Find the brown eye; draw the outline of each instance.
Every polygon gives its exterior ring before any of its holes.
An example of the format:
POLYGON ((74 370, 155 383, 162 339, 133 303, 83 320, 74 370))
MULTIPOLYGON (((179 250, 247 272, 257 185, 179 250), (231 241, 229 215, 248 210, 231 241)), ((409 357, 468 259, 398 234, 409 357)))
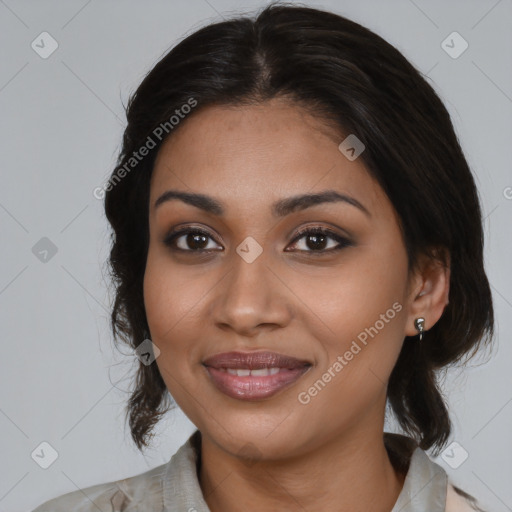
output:
MULTIPOLYGON (((294 240, 292 245, 298 245, 298 241, 304 240, 303 248, 298 248, 298 251, 312 254, 316 256, 335 252, 354 244, 347 239, 330 230, 319 227, 313 227, 302 230, 294 240)), ((212 236, 206 231, 196 228, 186 228, 171 233, 164 239, 164 244, 168 246, 174 251, 194 253, 209 252, 223 250, 223 248, 218 249, 213 242, 212 236)))
POLYGON ((215 250, 214 247, 209 247, 209 239, 212 240, 210 234, 205 231, 196 228, 192 229, 188 228, 176 232, 172 232, 165 238, 164 243, 173 250, 188 252, 197 252, 215 250))
POLYGON ((295 239, 292 244, 297 245, 297 241, 304 239, 304 248, 299 248, 300 253, 301 252, 317 253, 319 255, 334 252, 353 245, 353 243, 347 239, 330 230, 318 227, 303 229, 295 239))

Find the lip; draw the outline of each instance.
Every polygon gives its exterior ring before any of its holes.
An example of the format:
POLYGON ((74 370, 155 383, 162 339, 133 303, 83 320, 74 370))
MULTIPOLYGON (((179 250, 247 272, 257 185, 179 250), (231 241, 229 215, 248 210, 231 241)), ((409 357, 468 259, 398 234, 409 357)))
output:
POLYGON ((206 366, 218 369, 222 368, 245 369, 256 369, 276 367, 291 369, 301 368, 312 363, 306 360, 301 360, 291 356, 284 355, 279 353, 267 351, 263 352, 234 352, 219 353, 204 360, 203 363, 206 366))
POLYGON ((204 360, 203 364, 208 372, 211 380, 218 390, 233 398, 243 400, 257 400, 270 397, 291 385, 306 373, 312 365, 309 361, 273 352, 228 352, 214 355, 204 360), (228 373, 226 369, 237 370, 260 370, 264 368, 279 368, 279 372, 269 375, 253 375, 241 376, 228 373))

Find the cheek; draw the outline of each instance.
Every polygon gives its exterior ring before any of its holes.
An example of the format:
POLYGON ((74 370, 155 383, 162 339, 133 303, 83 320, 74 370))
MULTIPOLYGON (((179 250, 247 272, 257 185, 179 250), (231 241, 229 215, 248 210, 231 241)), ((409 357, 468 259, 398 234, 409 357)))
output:
POLYGON ((194 310, 204 292, 204 280, 192 278, 190 274, 179 270, 172 262, 164 250, 150 248, 147 261, 143 286, 145 310, 152 335, 162 343, 166 343, 176 338, 174 334, 178 329, 181 323, 186 323, 189 316, 194 315, 194 310))
MULTIPOLYGON (((168 258, 150 249, 145 271, 143 287, 145 310, 152 341, 159 347, 161 353, 157 361, 159 368, 163 362, 166 369, 186 357, 186 346, 184 333, 189 317, 193 312, 194 298, 192 289, 193 285, 189 280, 186 284, 178 272, 172 270, 168 258)), ((166 381, 166 376, 162 375, 166 381)))
MULTIPOLYGON (((379 386, 387 381, 398 356, 403 342, 406 305, 404 301, 407 278, 407 257, 399 239, 389 237, 388 242, 381 240, 354 253, 354 257, 348 260, 325 280, 322 287, 316 286, 300 292, 307 297, 311 308, 329 329, 323 331, 329 333, 321 341, 326 353, 319 370, 323 373, 333 366, 339 356, 343 357, 343 370, 334 374, 349 377, 341 389, 348 393, 366 385, 369 379, 379 386)), ((341 381, 345 378, 336 378, 332 381, 341 381)))
MULTIPOLYGON (((294 284, 302 297, 307 298, 307 304, 330 328, 332 334, 343 335, 341 339, 356 336, 366 328, 371 326, 397 302, 405 309, 404 300, 407 277, 407 263, 404 253, 384 246, 380 251, 369 246, 356 252, 342 264, 319 281, 298 278, 294 284)), ((389 314, 397 319, 396 308, 389 314)))
POLYGON ((195 343, 191 343, 191 327, 190 323, 194 313, 194 294, 190 280, 185 281, 180 273, 172 269, 167 258, 149 250, 143 286, 145 310, 152 341, 160 350, 160 354, 156 361, 158 368, 167 388, 175 400, 181 405, 186 399, 185 387, 192 391, 194 386, 194 379, 188 362, 194 358, 195 343))
POLYGON ((204 341, 205 324, 204 319, 204 306, 207 292, 212 289, 218 276, 206 273, 202 270, 188 267, 186 271, 171 261, 170 257, 165 250, 155 247, 149 250, 143 284, 144 300, 146 315, 152 340, 160 350, 160 354, 156 361, 163 379, 174 398, 178 400, 184 392, 182 388, 184 383, 190 392, 194 392, 198 379, 198 372, 203 371, 198 362, 201 358, 204 341))
POLYGON ((324 424, 333 425, 343 421, 349 422, 373 409, 371 405, 385 396, 387 382, 398 357, 403 341, 405 306, 403 302, 403 269, 399 263, 389 268, 382 260, 378 261, 373 256, 367 259, 360 258, 357 264, 337 274, 338 278, 326 282, 321 294, 324 298, 320 302, 310 295, 311 304, 318 304, 318 312, 324 323, 329 326, 328 335, 319 339, 326 353, 317 369, 301 387, 299 402, 305 405, 309 417, 321 417, 324 424))

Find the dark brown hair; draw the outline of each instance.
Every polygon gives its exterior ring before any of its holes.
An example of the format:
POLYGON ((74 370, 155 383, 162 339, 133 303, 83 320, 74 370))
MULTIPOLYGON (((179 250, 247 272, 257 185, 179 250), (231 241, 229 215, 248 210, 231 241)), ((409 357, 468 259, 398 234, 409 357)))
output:
MULTIPOLYGON (((242 16, 203 27, 182 40, 154 66, 131 97, 126 108, 127 123, 117 164, 105 189, 105 213, 113 229, 109 268, 116 292, 111 318, 113 335, 134 348, 150 336, 143 299, 143 282, 149 239, 148 213, 149 185, 155 158, 163 141, 176 130, 168 120, 179 114, 181 124, 205 106, 255 104, 277 97, 287 98, 339 128, 340 133, 354 133, 367 147, 360 157, 387 195, 398 214, 411 269, 415 268, 419 254, 429 254, 442 260, 442 251, 449 253, 451 269, 449 303, 439 321, 428 331, 422 344, 406 338, 388 384, 388 401, 401 427, 426 450, 435 447, 441 450, 451 433, 451 421, 437 382, 438 370, 473 356, 484 342, 490 344, 493 336, 493 302, 483 263, 483 235, 481 211, 475 183, 445 107, 429 83, 398 50, 370 30, 342 16, 302 6, 274 3, 263 9, 255 18, 242 16), (133 161, 134 154, 143 146, 153 146, 145 157, 133 161), (183 109, 192 99, 197 103, 194 109, 183 109)), ((139 449, 147 445, 153 428, 172 401, 156 364, 146 365, 140 362, 127 410, 132 437, 139 449)))

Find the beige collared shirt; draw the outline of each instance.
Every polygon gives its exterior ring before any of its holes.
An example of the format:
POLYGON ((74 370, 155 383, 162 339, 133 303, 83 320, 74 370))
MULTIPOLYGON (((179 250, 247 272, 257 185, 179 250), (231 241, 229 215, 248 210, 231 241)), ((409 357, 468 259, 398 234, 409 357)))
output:
MULTIPOLYGON (((210 512, 202 494, 197 473, 197 464, 200 447, 200 433, 197 429, 171 458, 169 462, 138 475, 125 479, 93 486, 66 494, 41 505, 32 512, 210 512)), ((462 497, 449 482, 446 471, 435 463, 408 437, 396 434, 384 433, 385 444, 393 466, 407 471, 403 488, 391 512, 472 512, 480 510, 470 497, 462 497)))

